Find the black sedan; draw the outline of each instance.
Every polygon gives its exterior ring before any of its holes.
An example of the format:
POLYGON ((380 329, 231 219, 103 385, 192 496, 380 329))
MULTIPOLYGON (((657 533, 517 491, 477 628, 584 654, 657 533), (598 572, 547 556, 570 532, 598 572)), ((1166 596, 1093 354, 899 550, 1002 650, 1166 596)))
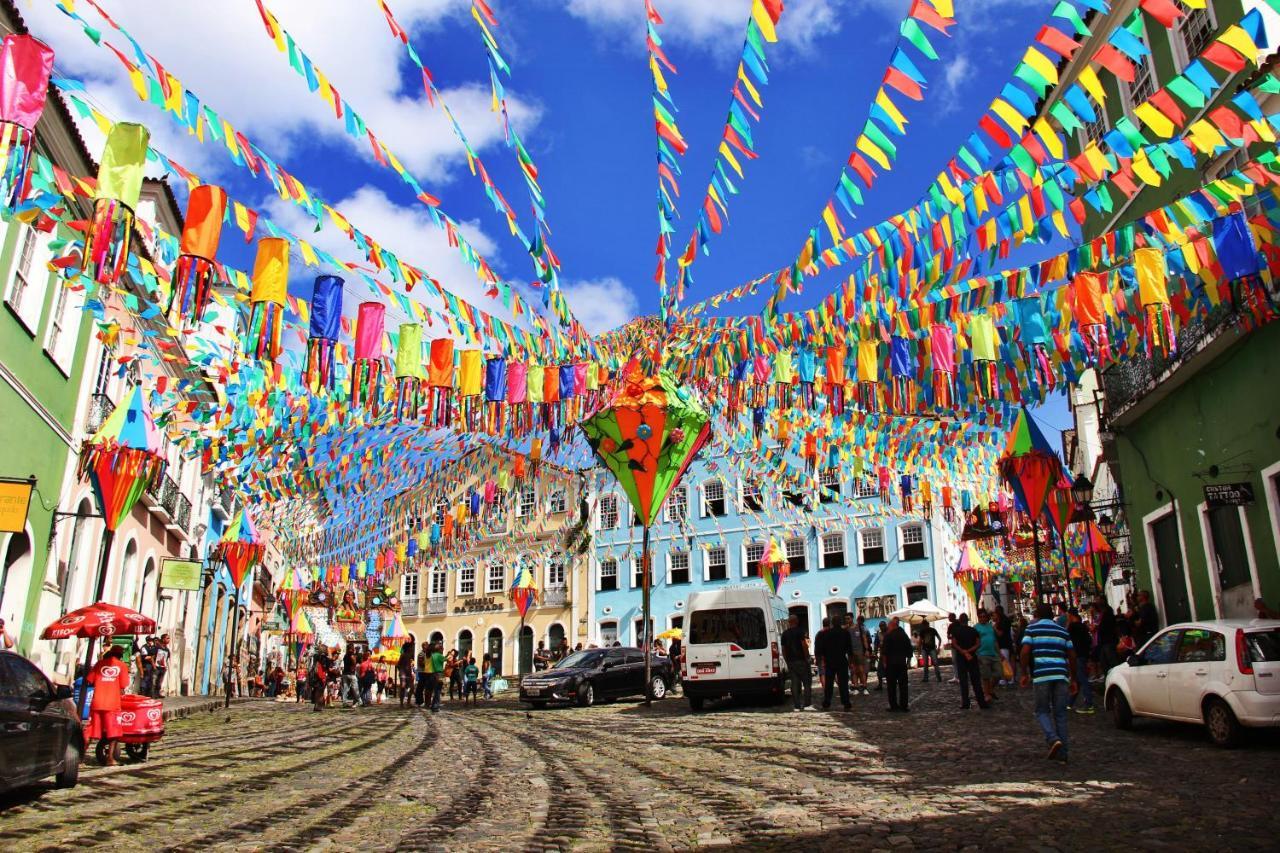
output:
MULTIPOLYGON (((605 649, 592 649, 574 652, 550 669, 522 677, 520 684, 520 699, 535 708, 541 708, 552 702, 573 703, 586 707, 601 701, 627 696, 641 696, 645 695, 644 652, 633 647, 616 647, 605 649)), ((652 696, 657 699, 665 697, 673 682, 673 668, 668 658, 653 655, 651 666, 652 696)))
POLYGON ((69 687, 54 684, 36 667, 24 658, 11 652, 0 652, 0 790, 6 790, 38 782, 52 775, 58 787, 71 787, 76 784, 84 748, 83 733, 69 687))

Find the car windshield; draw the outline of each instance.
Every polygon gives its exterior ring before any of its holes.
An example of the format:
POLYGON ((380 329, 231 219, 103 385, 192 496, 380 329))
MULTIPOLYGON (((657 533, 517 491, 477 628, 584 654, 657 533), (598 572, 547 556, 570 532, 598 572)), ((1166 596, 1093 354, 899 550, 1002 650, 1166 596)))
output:
POLYGON ((1280 661, 1280 629, 1271 629, 1263 631, 1250 631, 1246 633, 1249 651, 1250 662, 1275 662, 1280 661))
POLYGON ((764 612, 759 608, 729 608, 723 609, 695 611, 690 619, 689 644, 694 645, 733 643, 744 649, 762 649, 768 645, 764 612))
POLYGON ((565 669, 585 667, 593 667, 598 664, 604 652, 599 650, 592 650, 575 652, 557 663, 553 668, 556 669, 565 669))

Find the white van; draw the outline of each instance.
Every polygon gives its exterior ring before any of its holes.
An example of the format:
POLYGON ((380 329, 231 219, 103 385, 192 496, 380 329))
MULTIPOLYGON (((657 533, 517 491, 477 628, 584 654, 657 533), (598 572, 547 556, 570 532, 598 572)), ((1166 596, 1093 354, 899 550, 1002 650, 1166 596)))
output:
POLYGON ((784 697, 787 675, 780 645, 781 632, 786 629, 788 615, 783 601, 770 593, 764 586, 742 586, 695 592, 687 600, 681 676, 683 690, 693 711, 701 710, 706 700, 729 696, 766 696, 779 701, 784 697))

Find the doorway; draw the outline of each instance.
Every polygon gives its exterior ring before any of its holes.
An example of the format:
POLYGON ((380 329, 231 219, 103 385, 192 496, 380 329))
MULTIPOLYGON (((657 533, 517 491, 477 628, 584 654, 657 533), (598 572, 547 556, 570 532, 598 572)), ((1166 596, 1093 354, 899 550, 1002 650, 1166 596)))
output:
POLYGON ((500 675, 503 673, 503 638, 501 630, 495 627, 490 630, 487 636, 486 653, 491 659, 494 671, 500 675))
POLYGON ((1178 528, 1178 522, 1175 511, 1171 511, 1149 524, 1149 533, 1155 565, 1157 570, 1164 609, 1163 618, 1166 625, 1188 621, 1192 618, 1184 571, 1178 528))
POLYGON ((810 636, 809 631, 809 605, 801 604, 799 605, 793 605, 788 608, 788 614, 797 616, 798 621, 798 625, 803 632, 805 636, 810 636))
POLYGON ((1216 572, 1221 592, 1221 616, 1227 619, 1252 619, 1255 615, 1253 603, 1255 597, 1251 561, 1246 540, 1247 533, 1244 525, 1242 508, 1235 506, 1205 508, 1206 549, 1209 559, 1209 571, 1216 572))
POLYGON ((548 631, 548 649, 555 659, 560 657, 565 638, 565 631, 563 626, 558 623, 551 625, 548 631))
POLYGON ((464 629, 458 633, 457 646, 460 659, 464 659, 471 653, 473 646, 473 633, 468 629, 464 629))
POLYGON ((532 672, 533 668, 533 652, 534 632, 531 626, 525 625, 520 630, 518 637, 518 672, 522 675, 532 672))
POLYGON ((826 604, 826 617, 831 619, 833 625, 839 625, 843 623, 844 616, 849 612, 848 602, 844 601, 837 601, 826 604))

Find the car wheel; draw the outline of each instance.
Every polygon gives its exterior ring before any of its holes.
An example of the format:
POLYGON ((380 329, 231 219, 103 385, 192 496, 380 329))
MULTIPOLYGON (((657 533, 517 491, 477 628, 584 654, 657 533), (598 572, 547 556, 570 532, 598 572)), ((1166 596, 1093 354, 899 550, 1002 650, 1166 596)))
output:
POLYGON ((1123 693, 1118 689, 1113 692, 1110 702, 1113 722, 1117 729, 1126 730, 1132 728, 1133 716, 1131 708, 1123 693))
POLYGON ((688 699, 691 711, 695 713, 703 711, 704 706, 704 699, 700 697, 690 697, 688 699))
POLYGON ((581 707, 589 707, 595 704, 595 697, 594 686, 591 682, 587 682, 578 689, 578 702, 581 707))
POLYGON ((530 701, 529 703, 532 709, 537 710, 542 710, 546 708, 548 704, 546 701, 530 701))
POLYGON ((55 785, 59 788, 71 788, 77 785, 81 760, 81 748, 74 742, 68 742, 65 752, 62 772, 55 775, 55 785))
POLYGON ((665 680, 660 676, 654 676, 651 682, 651 693, 653 699, 658 700, 665 698, 667 691, 667 686, 665 680))
POLYGON ((1211 739, 1215 745, 1226 748, 1234 747, 1239 744, 1242 733, 1242 728, 1231 709, 1224 700, 1214 697, 1207 701, 1205 707, 1205 722, 1211 739))

